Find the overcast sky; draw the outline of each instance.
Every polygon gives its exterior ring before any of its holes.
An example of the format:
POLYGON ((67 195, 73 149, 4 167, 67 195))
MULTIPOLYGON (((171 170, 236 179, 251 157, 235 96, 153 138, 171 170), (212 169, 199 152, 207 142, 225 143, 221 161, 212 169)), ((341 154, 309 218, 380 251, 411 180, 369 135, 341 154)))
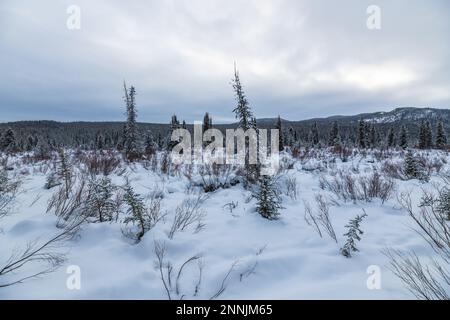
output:
POLYGON ((123 80, 137 88, 138 120, 144 122, 168 122, 172 113, 189 122, 201 119, 204 112, 209 111, 215 122, 233 121, 234 97, 230 83, 233 73, 233 62, 237 63, 246 94, 257 118, 280 115, 284 118, 294 120, 338 114, 352 114, 412 106, 450 108, 450 1, 352 0, 335 1, 267 0, 187 0, 183 1, 165 0, 70 0, 0 0, 0 121, 48 119, 65 121, 92 120, 116 121, 123 119, 123 80), (381 8, 381 30, 368 30, 366 8, 373 3, 381 8), (81 8, 81 30, 67 29, 67 7, 74 4, 81 8))

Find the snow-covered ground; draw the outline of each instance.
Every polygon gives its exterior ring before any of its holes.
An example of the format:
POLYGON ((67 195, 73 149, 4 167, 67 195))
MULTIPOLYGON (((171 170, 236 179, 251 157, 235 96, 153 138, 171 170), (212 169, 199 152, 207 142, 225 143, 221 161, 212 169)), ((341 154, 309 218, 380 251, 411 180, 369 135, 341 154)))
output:
MULTIPOLYGON (((156 265, 155 242, 166 245, 165 263, 170 262, 176 275, 187 258, 198 255, 202 257, 183 268, 178 287, 179 294, 172 292, 173 299, 209 299, 219 291, 223 284, 224 290, 218 299, 404 299, 415 298, 405 288, 402 283, 388 268, 389 260, 381 251, 387 248, 415 251, 421 257, 427 258, 435 255, 425 241, 413 230, 414 224, 398 203, 396 195, 404 191, 410 191, 414 201, 419 201, 422 189, 442 180, 434 173, 429 182, 395 180, 395 193, 386 201, 375 198, 370 201, 344 201, 329 191, 321 188, 320 177, 330 178, 338 169, 365 176, 381 168, 381 162, 370 156, 355 156, 344 162, 338 159, 330 163, 331 155, 326 158, 295 160, 279 180, 282 190, 287 184, 287 176, 297 181, 297 197, 284 195, 280 219, 272 221, 262 218, 255 210, 255 199, 251 198, 251 193, 240 184, 208 193, 201 207, 204 213, 203 226, 199 231, 194 225, 176 233, 171 240, 168 235, 177 206, 186 198, 195 197, 196 191, 189 188, 189 178, 183 175, 170 176, 147 170, 140 163, 127 167, 125 173, 111 175, 113 183, 123 186, 126 175, 135 191, 144 196, 158 190, 163 191, 162 210, 168 214, 136 244, 124 236, 122 223, 92 223, 84 225, 77 237, 55 251, 67 253, 67 261, 54 272, 0 290, 0 299, 168 299, 156 265), (315 196, 320 193, 329 204, 331 221, 337 236, 338 244, 324 232, 322 238, 305 219, 305 201, 316 211, 315 196), (368 216, 362 223, 363 237, 357 245, 360 251, 350 258, 343 257, 338 251, 345 242, 345 225, 357 215, 363 213, 363 208, 368 216), (70 290, 67 286, 67 267, 79 266, 81 273, 81 290, 70 290), (367 285, 369 266, 379 266, 381 288, 373 288, 367 285), (201 261, 202 279, 198 285, 199 271, 198 262, 201 261), (237 206, 231 210, 229 203, 233 203, 237 206)), ((15 249, 24 248, 27 242, 47 239, 60 231, 56 226, 57 219, 52 212, 46 213, 48 200, 57 188, 45 190, 46 174, 39 169, 40 163, 15 165, 14 172, 21 176, 22 184, 11 214, 0 220, 0 269, 15 249)), ((446 153, 434 152, 427 155, 442 162, 444 172, 450 159, 446 153)), ((39 264, 28 270, 19 270, 15 276, 20 276, 20 272, 38 271, 39 264)), ((402 161, 395 155, 393 161, 402 161)))

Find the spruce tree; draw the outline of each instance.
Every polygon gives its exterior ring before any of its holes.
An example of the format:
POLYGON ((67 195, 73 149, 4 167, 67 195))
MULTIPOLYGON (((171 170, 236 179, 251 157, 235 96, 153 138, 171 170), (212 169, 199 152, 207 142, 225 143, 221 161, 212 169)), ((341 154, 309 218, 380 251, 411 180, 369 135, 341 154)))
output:
POLYGON ((431 127, 429 121, 422 120, 419 130, 419 148, 423 149, 427 149, 431 147, 432 145, 432 136, 431 127))
POLYGON ((155 154, 158 149, 158 146, 153 137, 150 131, 148 133, 147 131, 145 142, 145 154, 147 155, 151 155, 155 154))
POLYGON ((332 127, 330 131, 328 145, 331 146, 338 146, 340 143, 339 130, 338 125, 336 121, 335 120, 332 124, 332 127))
POLYGON ((436 208, 437 212, 439 212, 444 219, 450 221, 450 189, 446 188, 445 188, 439 192, 439 196, 437 200, 436 208))
POLYGON ((0 143, 0 148, 5 151, 9 152, 10 151, 14 151, 16 148, 16 141, 14 131, 10 128, 8 128, 4 134, 2 136, 0 143))
POLYGON ((405 126, 402 126, 401 129, 399 141, 399 146, 404 149, 408 148, 408 134, 407 130, 405 126))
POLYGON ((359 147, 363 149, 367 147, 366 142, 366 128, 365 123, 362 118, 361 120, 360 118, 358 125, 358 143, 359 147))
POLYGON ((395 137, 393 128, 391 127, 389 130, 387 138, 387 144, 389 148, 391 148, 395 146, 395 137))
POLYGON ((425 137, 426 147, 426 148, 430 149, 433 145, 433 141, 431 125, 429 121, 427 121, 429 120, 425 121, 426 139, 425 137))
POLYGON ((442 149, 444 148, 447 143, 447 138, 445 133, 444 126, 442 121, 439 121, 437 125, 436 134, 436 138, 435 143, 437 148, 442 149))
POLYGON ((37 142, 33 136, 31 135, 30 134, 27 138, 26 152, 27 151, 32 151, 34 147, 35 147, 37 142))
POLYGON ((279 131, 279 149, 280 151, 284 150, 284 144, 282 132, 282 125, 280 115, 278 115, 278 116, 275 128, 276 129, 279 131))
POLYGON ((124 99, 126 103, 126 110, 127 120, 125 125, 124 134, 124 145, 123 145, 126 157, 130 160, 134 160, 139 157, 139 154, 137 138, 137 122, 136 124, 137 112, 135 98, 136 93, 135 89, 132 85, 129 90, 128 90, 124 81, 124 88, 125 94, 124 99))
POLYGON ((365 213, 362 215, 358 215, 353 219, 345 226, 349 230, 343 235, 347 237, 346 243, 344 245, 340 250, 341 254, 347 258, 350 258, 352 255, 352 253, 359 251, 356 245, 357 241, 361 241, 361 236, 364 232, 360 229, 360 225, 362 221, 368 215, 365 213))
POLYGON ((124 219, 124 223, 127 225, 131 223, 137 229, 134 231, 127 232, 127 236, 138 242, 140 241, 147 231, 151 229, 149 223, 146 218, 146 208, 144 202, 143 197, 134 191, 134 190, 127 180, 124 190, 125 192, 124 196, 124 200, 128 207, 126 212, 128 216, 124 219))
POLYGON ((37 140, 35 149, 34 150, 34 154, 37 159, 41 159, 41 160, 50 158, 50 154, 51 150, 50 146, 46 140, 42 137, 37 140))
POLYGON ((115 214, 117 210, 117 205, 113 198, 114 192, 117 188, 116 186, 112 185, 111 180, 107 177, 103 177, 99 179, 92 179, 89 184, 89 195, 86 201, 86 207, 87 215, 95 219, 94 222, 100 222, 113 221, 115 214))
POLYGON ((279 215, 279 210, 283 208, 281 204, 281 198, 276 186, 275 180, 270 176, 265 175, 259 178, 259 187, 257 191, 254 195, 257 201, 257 205, 256 209, 259 214, 263 217, 267 219, 272 220, 277 219, 279 215))
POLYGON ((212 128, 212 118, 210 117, 208 112, 206 112, 203 119, 203 123, 202 128, 203 132, 204 132, 212 128))
POLYGON ((179 141, 172 141, 171 138, 173 132, 181 127, 180 124, 179 120, 178 120, 176 115, 174 113, 171 118, 169 133, 168 135, 166 145, 169 152, 179 141))
POLYGON ((64 189, 66 197, 68 198, 71 190, 70 191, 72 184, 72 167, 63 148, 60 148, 58 152, 59 156, 59 165, 56 172, 56 177, 57 175, 58 180, 64 184, 64 189))
MULTIPOLYGON (((253 115, 246 97, 240 80, 239 74, 235 64, 234 73, 234 79, 232 79, 232 86, 234 90, 236 99, 237 105, 233 110, 235 116, 239 121, 238 129, 239 128, 245 131, 252 129, 257 130, 256 118, 253 115)), ((249 162, 249 148, 245 147, 245 174, 246 184, 253 183, 257 181, 259 174, 259 165, 251 165, 249 162)))
POLYGON ((425 124, 423 120, 422 121, 419 128, 419 148, 424 149, 425 147, 425 124))
POLYGON ((372 124, 370 128, 370 146, 372 148, 376 148, 377 146, 378 139, 377 138, 377 132, 374 125, 372 124))
POLYGON ((237 103, 237 106, 233 110, 235 116, 239 121, 239 128, 241 128, 245 131, 251 127, 251 123, 253 116, 253 114, 250 108, 241 83, 238 71, 235 64, 234 74, 234 78, 232 81, 232 86, 234 90, 237 103))
POLYGON ((315 146, 317 146, 319 143, 319 133, 317 123, 318 122, 314 122, 311 129, 311 143, 315 146))
POLYGON ((104 139, 103 135, 99 134, 96 137, 96 143, 95 147, 97 150, 101 150, 103 149, 105 145, 104 144, 104 139))
POLYGON ((411 150, 408 150, 405 156, 404 165, 404 171, 406 176, 410 179, 419 177, 419 169, 413 153, 411 150))

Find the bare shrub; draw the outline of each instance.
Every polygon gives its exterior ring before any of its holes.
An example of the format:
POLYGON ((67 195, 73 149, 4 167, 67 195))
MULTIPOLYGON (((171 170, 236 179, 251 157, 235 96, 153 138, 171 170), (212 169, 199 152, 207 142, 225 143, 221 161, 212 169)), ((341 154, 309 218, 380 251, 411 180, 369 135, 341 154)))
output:
MULTIPOLYGON (((200 293, 204 266, 202 256, 198 254, 187 259, 177 268, 167 257, 167 249, 164 241, 154 241, 154 250, 156 258, 155 267, 159 272, 160 279, 167 297, 169 300, 190 298, 197 297, 200 293), (191 266, 196 269, 191 269, 191 274, 194 273, 194 280, 190 286, 182 286, 183 275, 191 266), (196 267, 192 266, 196 264, 196 267)), ((211 300, 219 298, 225 291, 233 273, 238 265, 239 260, 235 260, 223 277, 214 293, 208 298, 211 300)), ((252 261, 245 269, 240 272, 239 278, 240 282, 254 273, 257 266, 257 261, 252 261)), ((263 251, 265 247, 262 247, 256 254, 256 256, 260 255, 263 251)))
POLYGON ((417 228, 416 231, 424 238, 434 251, 442 256, 446 261, 450 262, 450 227, 447 222, 445 217, 437 206, 438 204, 430 193, 424 190, 423 189, 424 194, 418 211, 414 210, 412 203, 411 195, 408 193, 403 193, 397 198, 400 204, 408 213, 415 223, 417 228))
POLYGON ((318 212, 317 219, 324 229, 329 236, 337 243, 337 238, 333 227, 331 221, 329 211, 329 205, 327 201, 323 195, 319 194, 317 194, 315 198, 317 206, 318 212))
POLYGON ((294 168, 295 160, 289 157, 281 157, 279 165, 279 171, 283 173, 285 173, 289 170, 293 169, 294 168))
POLYGON ((394 179, 405 180, 406 180, 405 173, 404 175, 402 164, 393 162, 391 161, 384 161, 382 167, 381 166, 381 171, 387 176, 394 179))
POLYGON ((18 284, 30 279, 39 277, 46 274, 53 272, 65 262, 65 256, 63 253, 59 253, 57 249, 63 245, 67 241, 73 238, 79 229, 84 220, 80 220, 69 225, 60 233, 43 243, 37 240, 28 243, 25 249, 22 250, 16 249, 6 261, 4 265, 0 267, 0 288, 8 287, 13 285, 18 284), (24 268, 34 265, 39 265, 41 270, 27 274, 22 274, 24 268))
POLYGON ((212 192, 217 190, 221 188, 225 189, 237 184, 240 181, 232 178, 233 169, 232 165, 226 164, 217 164, 205 164, 200 167, 199 172, 202 181, 199 185, 203 188, 204 192, 212 192))
POLYGON ((122 161, 122 155, 109 150, 110 151, 104 151, 84 154, 80 159, 82 163, 86 166, 87 171, 92 175, 97 175, 102 174, 106 176, 111 174, 117 169, 118 169, 122 161))
POLYGON ((158 168, 158 154, 156 153, 146 157, 142 162, 144 169, 156 172, 158 168))
POLYGON ((4 217, 9 213, 10 207, 16 197, 20 183, 20 181, 16 179, 9 179, 7 172, 4 168, 0 168, 0 218, 4 217))
POLYGON ((445 218, 439 210, 434 197, 431 193, 424 191, 421 203, 416 211, 413 206, 410 193, 403 193, 397 198, 400 205, 404 208, 415 223, 416 227, 415 231, 425 240, 438 256, 441 261, 437 259, 431 259, 431 264, 426 264, 418 258, 414 251, 407 253, 389 249, 384 250, 384 254, 389 258, 391 271, 396 275, 417 298, 431 300, 448 300, 449 297, 447 293, 450 289, 450 274, 447 267, 450 263, 450 228, 445 218))
POLYGON ((222 295, 225 290, 226 290, 229 279, 232 273, 235 269, 238 263, 238 260, 235 260, 230 267, 222 280, 220 285, 218 289, 209 299, 212 300, 216 299, 222 295))
POLYGON ((432 260, 431 266, 424 264, 418 257, 414 251, 406 253, 397 250, 387 249, 382 252, 387 256, 390 261, 390 269, 405 285, 409 291, 419 299, 430 300, 449 300, 450 296, 447 293, 450 287, 450 278, 448 273, 436 260, 432 260))
POLYGON ((298 189, 297 185, 297 181, 295 177, 290 177, 289 175, 286 179, 286 187, 285 194, 291 198, 293 200, 297 200, 298 189))
POLYGON ((365 201, 369 201, 373 198, 377 198, 381 199, 383 203, 390 198, 395 188, 395 183, 391 180, 382 178, 378 172, 375 172, 370 175, 366 177, 360 177, 359 182, 362 192, 363 197, 365 201))
POLYGON ((305 214, 304 218, 308 225, 312 226, 314 229, 319 235, 322 239, 322 233, 317 219, 316 216, 313 211, 310 204, 306 201, 304 199, 305 214))
POLYGON ((432 175, 434 173, 439 173, 444 165, 440 159, 427 157, 427 156, 423 154, 420 154, 416 156, 416 159, 420 167, 424 171, 424 175, 428 177, 432 175))
POLYGON ((207 197, 198 192, 197 196, 183 200, 181 204, 176 208, 175 212, 175 216, 171 227, 168 233, 169 239, 173 239, 175 233, 179 231, 183 231, 189 227, 195 224, 195 232, 200 231, 204 226, 203 221, 205 214, 201 207, 201 206, 207 197))
POLYGON ((78 175, 78 179, 71 179, 69 185, 61 185, 55 193, 50 197, 47 208, 47 212, 53 211, 55 215, 59 218, 58 222, 58 226, 63 226, 67 223, 85 216, 85 205, 89 195, 89 191, 87 187, 87 177, 83 175, 78 175))
POLYGON ((364 201, 368 202, 375 198, 381 199, 383 203, 391 197, 395 189, 395 185, 393 181, 382 177, 377 171, 367 176, 360 176, 358 177, 348 172, 344 172, 340 169, 334 177, 330 178, 321 177, 319 182, 322 189, 326 189, 332 192, 340 199, 347 201, 364 201))
POLYGON ((315 198, 316 206, 316 210, 312 209, 310 204, 304 200, 305 214, 304 218, 308 225, 312 226, 322 239, 323 234, 321 228, 337 243, 337 238, 333 226, 331 222, 329 211, 330 206, 326 198, 321 194, 316 194, 315 198))
POLYGON ((237 208, 238 204, 238 202, 236 202, 232 201, 228 203, 223 206, 223 207, 228 209, 231 212, 229 213, 233 213, 233 210, 237 208))
POLYGON ((156 263, 156 267, 159 271, 161 280, 167 296, 170 301, 175 297, 181 300, 189 294, 183 292, 180 283, 182 276, 183 270, 193 263, 197 261, 198 273, 198 278, 190 296, 197 296, 199 292, 202 279, 203 264, 200 255, 196 255, 189 258, 181 264, 181 266, 176 270, 171 262, 167 260, 166 255, 167 255, 165 243, 156 241, 154 243, 154 251, 157 259, 156 263))

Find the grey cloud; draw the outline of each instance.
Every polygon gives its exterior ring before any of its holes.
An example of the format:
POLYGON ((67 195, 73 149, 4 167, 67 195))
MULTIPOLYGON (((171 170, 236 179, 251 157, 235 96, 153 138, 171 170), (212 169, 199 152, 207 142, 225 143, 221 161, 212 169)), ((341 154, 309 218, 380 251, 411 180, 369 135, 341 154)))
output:
POLYGON ((233 70, 233 62, 237 61, 248 97, 258 117, 280 116, 291 119, 391 109, 400 106, 425 106, 450 107, 450 52, 447 38, 450 23, 446 16, 450 5, 445 1, 421 2, 376 0, 382 11, 382 30, 372 32, 366 28, 366 8, 373 1, 349 0, 339 2, 283 0, 277 1, 258 0, 246 1, 140 1, 98 0, 55 1, 7 0, 0 4, 0 100, 1 121, 29 119, 82 120, 121 120, 123 116, 122 81, 135 85, 138 91, 139 121, 168 122, 172 112, 189 121, 197 120, 208 110, 218 122, 232 121, 233 95, 229 83, 233 70), (66 7, 75 3, 81 7, 81 31, 69 31, 66 27, 66 7))

